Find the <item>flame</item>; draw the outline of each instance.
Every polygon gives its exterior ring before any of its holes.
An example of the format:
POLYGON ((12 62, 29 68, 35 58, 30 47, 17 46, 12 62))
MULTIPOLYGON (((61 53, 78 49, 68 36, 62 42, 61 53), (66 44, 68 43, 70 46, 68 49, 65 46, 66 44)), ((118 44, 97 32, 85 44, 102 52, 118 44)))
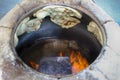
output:
POLYGON ((31 67, 37 70, 38 70, 39 66, 39 64, 34 63, 36 62, 30 61, 31 67))
POLYGON ((60 57, 63 57, 63 53, 61 51, 59 54, 60 57))
POLYGON ((72 73, 76 73, 84 69, 88 66, 88 63, 86 58, 82 57, 81 53, 79 52, 78 51, 77 55, 73 49, 70 56, 70 61, 72 65, 72 73))

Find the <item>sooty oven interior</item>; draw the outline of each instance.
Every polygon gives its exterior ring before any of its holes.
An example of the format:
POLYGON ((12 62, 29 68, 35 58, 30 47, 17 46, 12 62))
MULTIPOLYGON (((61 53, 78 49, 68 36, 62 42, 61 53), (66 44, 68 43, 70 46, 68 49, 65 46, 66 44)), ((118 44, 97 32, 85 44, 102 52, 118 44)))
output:
POLYGON ((94 20, 84 13, 78 10, 69 7, 63 6, 53 6, 55 5, 51 6, 43 7, 31 12, 24 17, 16 28, 14 37, 14 41, 15 49, 17 54, 25 64, 41 73, 49 75, 57 75, 61 76, 66 75, 77 73, 88 67, 98 56, 101 50, 102 46, 102 40, 100 36, 101 34, 100 32, 101 30, 95 22, 94 20), (97 33, 90 31, 95 28, 97 32, 97 33), (98 28, 99 31, 97 31, 98 28))

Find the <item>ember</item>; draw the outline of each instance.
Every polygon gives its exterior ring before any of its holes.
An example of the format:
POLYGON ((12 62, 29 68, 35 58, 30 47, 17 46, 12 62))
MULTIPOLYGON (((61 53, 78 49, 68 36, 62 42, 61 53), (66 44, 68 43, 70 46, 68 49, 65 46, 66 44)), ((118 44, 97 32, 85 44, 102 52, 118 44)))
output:
POLYGON ((30 61, 30 63, 31 67, 37 70, 38 70, 39 66, 40 65, 32 61, 30 61))

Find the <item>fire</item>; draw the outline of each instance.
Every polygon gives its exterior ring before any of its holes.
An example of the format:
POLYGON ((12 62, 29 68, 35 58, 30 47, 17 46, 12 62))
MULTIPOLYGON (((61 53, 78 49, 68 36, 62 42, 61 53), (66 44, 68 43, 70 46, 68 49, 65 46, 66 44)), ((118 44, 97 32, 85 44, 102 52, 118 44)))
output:
POLYGON ((32 61, 30 61, 30 63, 31 67, 37 70, 38 70, 39 66, 40 65, 32 61))
MULTIPOLYGON (((72 49, 69 59, 70 57, 70 62, 72 66, 71 71, 72 69, 72 73, 76 73, 86 68, 87 66, 88 68, 89 63, 88 65, 87 59, 82 56, 80 52, 77 52, 77 53, 73 50, 72 49)), ((38 70, 39 66, 40 65, 34 62, 35 61, 30 61, 30 63, 31 67, 37 70, 38 70)), ((63 57, 63 53, 61 51, 59 54, 59 57, 63 57)))
POLYGON ((82 56, 80 52, 77 53, 77 55, 73 49, 70 56, 70 61, 72 65, 72 73, 76 73, 86 68, 88 65, 87 59, 82 56))
MULTIPOLYGON (((72 65, 72 73, 76 73, 86 68, 87 66, 88 68, 88 64, 87 59, 82 56, 80 52, 75 53, 74 49, 73 51, 72 49, 70 56, 70 61, 72 65)), ((63 57, 63 53, 61 51, 59 54, 60 57, 63 57)))
POLYGON ((61 51, 59 54, 60 57, 63 57, 63 53, 61 51))

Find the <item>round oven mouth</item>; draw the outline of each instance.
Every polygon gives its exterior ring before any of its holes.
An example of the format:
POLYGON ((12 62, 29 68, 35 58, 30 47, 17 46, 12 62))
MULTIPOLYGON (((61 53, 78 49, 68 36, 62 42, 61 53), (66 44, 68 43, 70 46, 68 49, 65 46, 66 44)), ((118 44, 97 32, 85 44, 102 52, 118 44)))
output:
POLYGON ((52 5, 50 6, 45 6, 31 12, 24 17, 17 26, 14 30, 13 42, 14 48, 18 56, 25 64, 41 73, 48 75, 57 76, 64 76, 78 73, 82 71, 88 67, 88 66, 94 62, 101 52, 102 46, 104 43, 104 38, 102 28, 91 18, 83 12, 74 8, 68 6, 64 6, 52 5), (79 61, 84 61, 80 63, 79 62, 79 61), (81 65, 79 64, 84 63, 81 65))

